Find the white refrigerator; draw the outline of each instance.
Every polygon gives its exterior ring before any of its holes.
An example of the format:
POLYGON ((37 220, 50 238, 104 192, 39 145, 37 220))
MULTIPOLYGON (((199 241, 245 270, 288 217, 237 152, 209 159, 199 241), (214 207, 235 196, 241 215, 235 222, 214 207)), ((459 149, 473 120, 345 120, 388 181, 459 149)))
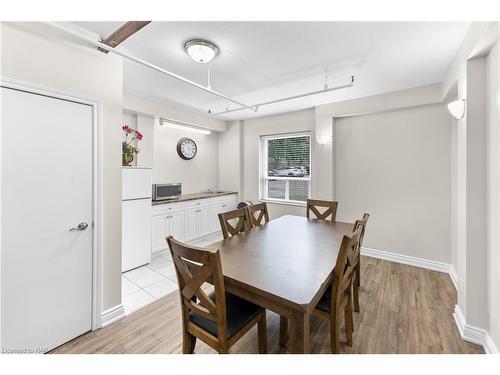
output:
POLYGON ((152 172, 151 168, 136 167, 122 167, 122 272, 137 268, 150 262, 151 258, 151 212, 152 204, 151 200, 152 186, 152 172))

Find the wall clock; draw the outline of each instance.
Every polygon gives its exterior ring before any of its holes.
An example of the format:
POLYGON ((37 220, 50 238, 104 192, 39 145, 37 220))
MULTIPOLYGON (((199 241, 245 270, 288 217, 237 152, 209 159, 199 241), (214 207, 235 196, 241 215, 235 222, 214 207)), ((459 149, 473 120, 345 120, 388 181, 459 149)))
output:
POLYGON ((177 144, 177 152, 180 157, 185 160, 190 160, 194 158, 197 152, 197 145, 192 139, 185 137, 179 140, 177 144))

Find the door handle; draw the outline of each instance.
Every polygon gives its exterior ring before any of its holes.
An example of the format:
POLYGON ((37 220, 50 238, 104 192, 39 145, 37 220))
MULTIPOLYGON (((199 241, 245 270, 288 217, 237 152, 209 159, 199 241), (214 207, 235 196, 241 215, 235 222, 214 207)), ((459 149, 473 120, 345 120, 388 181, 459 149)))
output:
POLYGON ((87 229, 88 225, 86 222, 82 222, 80 223, 79 223, 77 227, 71 228, 69 229, 70 233, 72 231, 77 231, 75 230, 82 231, 87 229))

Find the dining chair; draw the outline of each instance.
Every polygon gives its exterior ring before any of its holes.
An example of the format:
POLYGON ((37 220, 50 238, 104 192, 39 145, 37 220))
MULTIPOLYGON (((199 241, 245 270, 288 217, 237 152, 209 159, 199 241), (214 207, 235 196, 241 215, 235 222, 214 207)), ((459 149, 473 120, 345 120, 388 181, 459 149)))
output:
MULTIPOLYGON (((314 315, 322 319, 330 321, 330 329, 331 353, 340 353, 340 320, 342 309, 344 312, 345 328, 347 345, 352 346, 353 340, 352 334, 353 330, 352 297, 352 293, 355 271, 355 260, 354 256, 355 250, 359 245, 359 241, 362 229, 360 228, 350 234, 344 235, 342 241, 334 270, 334 278, 332 283, 323 294, 312 313, 314 315)), ((280 316, 280 335, 279 337, 280 347, 284 347, 287 339, 288 319, 280 316)))
POLYGON ((346 340, 347 345, 353 346, 353 334, 352 290, 355 273, 355 250, 359 244, 361 232, 361 228, 352 233, 344 236, 342 241, 334 270, 334 279, 332 284, 325 292, 313 311, 313 315, 325 320, 330 320, 330 329, 331 353, 340 353, 340 317, 343 310, 344 313, 346 340))
POLYGON ((166 238, 170 249, 178 280, 182 315, 182 333, 183 337, 182 348, 183 354, 190 354, 194 352, 197 337, 220 354, 228 352, 229 348, 256 324, 258 325, 258 343, 259 353, 263 354, 267 353, 266 320, 266 310, 259 306, 225 291, 225 287, 219 250, 214 251, 184 244, 170 236, 166 238), (205 282, 213 283, 213 292, 206 294, 202 287, 205 282))
POLYGON ((308 199, 307 202, 306 212, 306 216, 309 220, 311 218, 310 212, 312 212, 317 219, 328 220, 335 222, 337 209, 338 205, 338 202, 334 201, 320 200, 308 199), (321 213, 317 208, 327 208, 321 213), (331 215, 330 219, 327 218, 331 215))
POLYGON ((354 312, 360 312, 359 301, 359 292, 361 276, 361 258, 360 254, 362 246, 365 231, 369 215, 368 213, 365 213, 362 219, 356 221, 354 225, 353 231, 361 229, 360 237, 358 242, 358 246, 355 252, 355 275, 353 285, 353 292, 354 312))
POLYGON ((247 205, 248 214, 252 227, 256 227, 269 222, 269 217, 267 203, 263 202, 255 204, 248 206, 247 205))
POLYGON ((224 240, 225 239, 238 234, 244 231, 253 228, 249 217, 248 211, 244 208, 239 209, 223 213, 220 213, 218 216, 224 240), (233 225, 231 224, 231 220, 236 220, 236 223, 233 225))

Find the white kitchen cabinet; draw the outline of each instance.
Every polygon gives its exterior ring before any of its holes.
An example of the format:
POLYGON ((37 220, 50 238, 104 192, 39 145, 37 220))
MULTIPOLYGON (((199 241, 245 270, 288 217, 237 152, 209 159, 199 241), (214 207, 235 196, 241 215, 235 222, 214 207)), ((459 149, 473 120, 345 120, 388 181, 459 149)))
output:
POLYGON ((185 215, 185 241, 188 242, 193 240, 199 237, 198 234, 198 208, 191 208, 186 210, 185 215))
POLYGON ((180 241, 184 241, 185 239, 184 233, 185 225, 185 213, 182 211, 155 216, 152 217, 152 251, 155 252, 167 248, 166 237, 171 235, 180 241))
POLYGON ((220 227, 217 214, 236 209, 236 194, 225 196, 199 199, 182 202, 176 202, 153 205, 152 230, 152 252, 158 251, 168 248, 165 239, 168 235, 172 235, 177 239, 184 242, 196 243, 200 239, 220 232, 220 227))
POLYGON ((170 216, 168 226, 169 230, 167 235, 171 235, 175 238, 181 241, 185 241, 185 212, 173 212, 170 216))
POLYGON ((166 216, 153 216, 152 221, 152 252, 159 251, 167 247, 165 239, 166 227, 166 216))
POLYGON ((210 217, 211 219, 211 211, 210 206, 205 206, 197 210, 197 236, 198 238, 203 237, 212 233, 212 223, 210 217))
POLYGON ((218 215, 221 213, 233 210, 235 208, 230 203, 224 202, 217 202, 219 203, 214 203, 211 207, 211 217, 210 217, 212 232, 216 232, 216 231, 220 230, 220 225, 218 215))

